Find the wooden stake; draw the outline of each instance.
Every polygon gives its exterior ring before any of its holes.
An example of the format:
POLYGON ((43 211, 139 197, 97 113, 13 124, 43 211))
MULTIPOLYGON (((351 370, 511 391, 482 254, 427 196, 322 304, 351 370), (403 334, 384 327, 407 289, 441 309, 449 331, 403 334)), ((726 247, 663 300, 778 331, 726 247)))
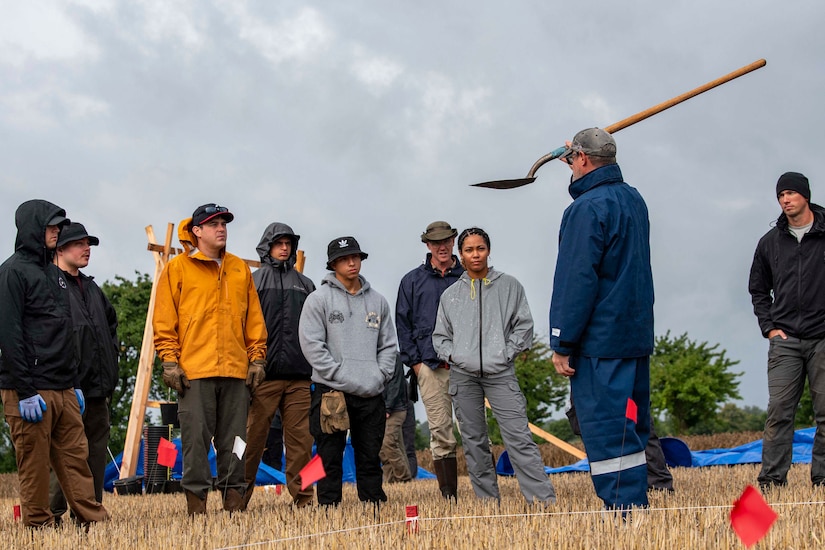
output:
MULTIPOLYGON (((120 480, 136 474, 140 444, 146 410, 147 406, 157 406, 157 402, 149 402, 148 397, 151 386, 153 364, 155 356, 154 337, 152 324, 158 281, 165 266, 174 254, 183 254, 184 250, 172 246, 174 224, 168 222, 166 237, 163 245, 157 245, 152 225, 146 226, 145 230, 149 241, 147 249, 152 252, 155 260, 155 268, 146 319, 130 413, 120 472, 120 480)), ((297 250, 295 270, 303 272, 305 257, 303 250, 297 250)), ((260 260, 243 260, 251 267, 260 268, 260 260)))
MULTIPOLYGON (((174 224, 169 223, 163 252, 153 252, 156 266, 151 290, 137 372, 132 403, 122 459, 122 463, 120 471, 120 480, 135 475, 137 468, 139 447, 143 428, 146 405, 151 382, 155 351, 154 347, 152 322, 158 281, 164 267, 172 253, 171 242, 174 224)), ((154 228, 150 225, 145 228, 150 245, 155 242, 154 228)))
MULTIPOLYGON (((549 443, 565 451, 579 459, 583 459, 586 458, 586 453, 540 428, 529 422, 528 423, 528 427, 533 434, 543 439, 549 443)), ((488 400, 485 397, 485 406, 492 410, 492 408, 488 400)))

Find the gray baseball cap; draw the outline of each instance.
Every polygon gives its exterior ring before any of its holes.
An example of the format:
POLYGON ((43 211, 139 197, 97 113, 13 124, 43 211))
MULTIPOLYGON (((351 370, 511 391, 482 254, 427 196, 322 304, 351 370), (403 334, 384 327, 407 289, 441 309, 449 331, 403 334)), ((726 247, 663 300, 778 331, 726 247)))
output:
POLYGON ((570 145, 559 158, 563 160, 576 152, 582 152, 588 156, 603 157, 615 157, 617 148, 615 141, 611 135, 602 129, 598 128, 588 128, 577 133, 574 137, 570 145))

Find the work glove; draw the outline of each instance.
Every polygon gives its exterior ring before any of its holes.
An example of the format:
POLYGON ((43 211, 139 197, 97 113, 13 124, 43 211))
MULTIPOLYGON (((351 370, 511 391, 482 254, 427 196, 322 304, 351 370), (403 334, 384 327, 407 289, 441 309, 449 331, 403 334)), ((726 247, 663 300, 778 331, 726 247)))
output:
POLYGON ((42 420, 43 414, 47 409, 46 403, 39 393, 27 398, 19 401, 18 407, 22 417, 26 422, 36 423, 42 420))
POLYGON ((254 360, 249 363, 247 376, 246 380, 246 384, 249 389, 253 393, 265 378, 265 361, 258 359, 259 360, 254 360))
POLYGON ((79 406, 81 415, 83 415, 85 411, 85 398, 82 390, 76 387, 74 390, 79 406))
POLYGON ((164 383, 170 388, 177 391, 182 397, 186 389, 192 387, 183 370, 177 362, 162 362, 163 371, 162 378, 164 383))

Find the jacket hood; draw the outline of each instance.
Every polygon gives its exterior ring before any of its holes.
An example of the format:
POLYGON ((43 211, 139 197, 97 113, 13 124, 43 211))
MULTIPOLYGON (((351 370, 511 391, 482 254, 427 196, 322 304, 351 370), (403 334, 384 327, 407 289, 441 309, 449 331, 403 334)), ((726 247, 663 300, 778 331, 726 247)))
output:
MULTIPOLYGON (((822 207, 814 203, 809 203, 810 208, 814 215, 814 220, 812 230, 821 231, 825 231, 825 208, 822 207)), ((789 226, 788 220, 786 215, 783 211, 776 220, 776 227, 782 230, 787 230, 789 226)))
POLYGON ((622 182, 623 178, 619 165, 614 163, 597 168, 577 180, 573 180, 571 175, 571 182, 568 188, 569 193, 574 200, 586 192, 601 185, 606 184, 622 182))
MULTIPOLYGON (((493 266, 489 266, 487 274, 483 280, 485 284, 489 284, 499 278, 503 274, 495 270, 493 266)), ((477 279, 471 279, 467 271, 464 271, 458 281, 469 286, 473 285, 477 279)))
POLYGON ((178 237, 179 241, 184 248, 187 254, 191 249, 196 248, 196 239, 191 231, 191 226, 192 218, 188 217, 180 221, 178 225, 178 237))
MULTIPOLYGON (((321 283, 322 285, 326 284, 336 288, 340 290, 345 293, 349 294, 349 293, 340 281, 336 277, 334 272, 326 274, 321 283)), ((359 279, 361 283, 361 289, 355 295, 362 293, 370 288, 370 284, 364 277, 359 274, 359 279)))
POLYGON ((51 261, 53 251, 48 249, 45 244, 46 229, 48 222, 56 216, 66 216, 65 210, 56 205, 44 200, 37 199, 24 202, 17 209, 15 215, 15 223, 18 230, 15 243, 15 250, 36 258, 43 265, 51 261))
POLYGON ((292 249, 287 262, 290 267, 294 266, 296 259, 298 244, 300 236, 294 233, 293 229, 289 225, 278 222, 273 222, 265 229, 256 250, 261 261, 278 267, 283 263, 271 257, 270 252, 272 244, 279 238, 285 236, 291 239, 292 245, 292 249))

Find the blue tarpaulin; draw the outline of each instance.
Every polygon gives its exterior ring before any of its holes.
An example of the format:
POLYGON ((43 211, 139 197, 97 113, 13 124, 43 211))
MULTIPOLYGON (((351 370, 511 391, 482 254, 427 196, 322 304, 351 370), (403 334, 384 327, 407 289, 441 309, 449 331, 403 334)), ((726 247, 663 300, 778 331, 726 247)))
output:
MULTIPOLYGON (((737 447, 726 449, 714 449, 698 451, 690 451, 684 442, 676 438, 660 438, 668 466, 698 467, 757 463, 761 463, 762 445, 762 440, 757 440, 737 447)), ((795 430, 793 442, 793 453, 792 462, 805 464, 811 462, 813 441, 816 427, 795 430)), ((583 459, 578 462, 563 467, 555 468, 545 467, 545 471, 549 474, 569 472, 584 472, 589 471, 589 465, 587 459, 583 459)), ((496 466, 496 470, 499 475, 513 475, 513 470, 505 450, 500 457, 496 466)))
MULTIPOLYGON (((256 478, 256 485, 286 484, 285 474, 261 462, 259 466, 256 478)), ((354 453, 350 441, 347 441, 343 459, 343 482, 355 483, 355 472, 354 453)), ((104 482, 104 490, 113 492, 113 482, 119 478, 118 468, 121 466, 122 452, 115 457, 115 461, 108 464, 105 471, 104 482)), ((178 450, 176 462, 171 474, 172 479, 180 479, 182 475, 182 454, 180 438, 172 440, 178 450)), ((140 442, 136 475, 140 476, 144 475, 144 454, 143 450, 144 440, 140 442)), ((209 449, 209 460, 213 478, 217 476, 216 462, 214 448, 209 449)), ((416 479, 431 479, 436 477, 431 472, 419 467, 416 479)))

